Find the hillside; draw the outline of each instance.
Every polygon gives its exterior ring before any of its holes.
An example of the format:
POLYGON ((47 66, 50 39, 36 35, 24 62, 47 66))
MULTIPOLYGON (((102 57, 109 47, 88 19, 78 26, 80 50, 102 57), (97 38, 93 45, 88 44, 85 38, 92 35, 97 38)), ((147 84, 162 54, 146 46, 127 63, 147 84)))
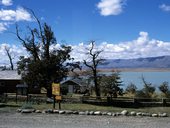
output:
POLYGON ((158 57, 151 57, 145 58, 129 59, 110 59, 106 60, 106 61, 105 65, 100 65, 99 68, 102 69, 106 69, 121 68, 170 68, 170 56, 160 56, 158 57))

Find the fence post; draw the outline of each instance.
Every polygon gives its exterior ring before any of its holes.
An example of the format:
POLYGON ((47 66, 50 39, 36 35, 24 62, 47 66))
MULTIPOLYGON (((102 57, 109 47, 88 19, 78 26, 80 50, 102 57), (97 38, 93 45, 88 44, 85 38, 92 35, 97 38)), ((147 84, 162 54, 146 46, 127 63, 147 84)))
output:
POLYGON ((166 106, 166 99, 162 98, 162 105, 165 106, 166 106))
POLYGON ((136 104, 137 103, 137 99, 135 98, 133 98, 133 103, 136 104))
POLYGON ((85 102, 84 101, 84 96, 81 96, 80 99, 81 103, 85 102))
POLYGON ((134 107, 139 107, 139 100, 135 98, 133 98, 133 101, 134 107))

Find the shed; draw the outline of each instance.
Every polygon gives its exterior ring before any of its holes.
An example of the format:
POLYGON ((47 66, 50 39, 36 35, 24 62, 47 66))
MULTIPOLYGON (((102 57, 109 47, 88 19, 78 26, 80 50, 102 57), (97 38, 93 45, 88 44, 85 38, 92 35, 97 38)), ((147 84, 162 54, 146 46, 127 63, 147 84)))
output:
MULTIPOLYGON (((2 70, 4 71, 0 71, 0 86, 1 84, 4 88, 5 86, 5 91, 8 93, 16 93, 16 88, 17 84, 18 86, 22 86, 20 85, 22 82, 21 75, 18 74, 17 70, 2 70)), ((31 87, 28 88, 30 94, 31 93, 40 93, 40 88, 38 87, 33 87, 35 86, 31 87)))
POLYGON ((28 93, 28 85, 24 84, 17 84, 16 86, 17 92, 16 90, 17 94, 18 95, 27 95, 28 93))
POLYGON ((61 83, 61 92, 65 94, 68 93, 80 93, 84 92, 87 88, 87 86, 85 82, 84 82, 80 79, 69 79, 71 80, 66 80, 62 82, 61 83))
POLYGON ((5 91, 9 93, 15 93, 16 91, 16 85, 19 84, 20 84, 21 80, 21 76, 19 75, 18 74, 16 70, 3 70, 5 71, 0 71, 0 85, 4 87, 5 87, 5 91))

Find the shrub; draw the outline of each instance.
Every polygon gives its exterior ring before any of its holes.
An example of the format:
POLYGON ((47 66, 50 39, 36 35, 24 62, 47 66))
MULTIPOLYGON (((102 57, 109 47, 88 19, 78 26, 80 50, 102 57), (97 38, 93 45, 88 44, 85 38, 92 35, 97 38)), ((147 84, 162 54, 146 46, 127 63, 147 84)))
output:
POLYGON ((166 98, 168 98, 170 96, 169 83, 165 81, 166 82, 164 82, 158 87, 161 92, 163 93, 166 98))
POLYGON ((127 86, 127 87, 125 91, 127 93, 135 94, 137 90, 137 88, 135 84, 131 83, 127 86))

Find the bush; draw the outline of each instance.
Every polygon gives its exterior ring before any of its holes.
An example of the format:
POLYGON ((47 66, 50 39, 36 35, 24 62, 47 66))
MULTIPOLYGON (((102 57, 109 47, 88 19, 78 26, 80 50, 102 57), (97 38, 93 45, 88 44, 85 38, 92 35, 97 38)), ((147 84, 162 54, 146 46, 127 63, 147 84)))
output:
POLYGON ((137 90, 137 88, 135 84, 131 83, 127 86, 127 87, 125 91, 126 93, 135 94, 137 90))
POLYGON ((170 97, 169 83, 168 82, 164 82, 158 87, 161 92, 163 93, 166 98, 170 97))
POLYGON ((156 88, 151 84, 153 83, 149 83, 145 81, 144 77, 142 77, 142 82, 143 80, 144 85, 143 89, 137 92, 136 97, 147 98, 152 98, 154 93, 155 93, 156 88))

